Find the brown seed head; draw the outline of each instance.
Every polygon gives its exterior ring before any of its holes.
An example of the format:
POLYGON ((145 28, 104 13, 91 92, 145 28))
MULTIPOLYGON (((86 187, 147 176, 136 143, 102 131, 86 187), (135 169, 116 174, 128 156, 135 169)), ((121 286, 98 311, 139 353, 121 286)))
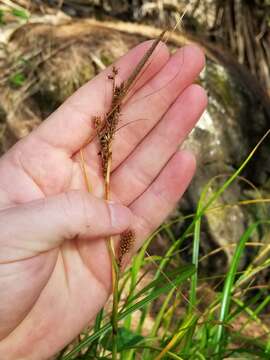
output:
POLYGON ((126 229, 120 236, 119 255, 118 260, 120 265, 125 254, 129 253, 131 249, 134 244, 136 238, 135 233, 133 229, 126 229))

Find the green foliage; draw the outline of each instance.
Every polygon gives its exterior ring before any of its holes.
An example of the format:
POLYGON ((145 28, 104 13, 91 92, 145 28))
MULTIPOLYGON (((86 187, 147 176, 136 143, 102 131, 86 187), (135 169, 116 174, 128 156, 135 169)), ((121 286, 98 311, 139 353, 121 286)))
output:
POLYGON ((11 10, 12 15, 23 20, 28 20, 30 16, 29 17, 29 13, 26 10, 22 9, 15 9, 15 8, 11 10))
POLYGON ((7 6, 5 7, 1 7, 0 10, 0 26, 6 24, 6 22, 5 18, 7 14, 10 14, 18 20, 16 21, 24 21, 22 22, 28 21, 30 17, 30 13, 25 9, 21 7, 13 7, 7 6))
POLYGON ((5 24, 4 19, 4 12, 1 8, 0 10, 0 26, 5 24))
MULTIPOLYGON (((121 326, 118 330, 117 344, 117 348, 119 352, 120 352, 126 349, 131 348, 138 344, 144 340, 144 337, 133 332, 129 329, 122 327, 121 326)), ((112 351, 112 343, 111 334, 107 334, 102 340, 101 343, 104 349, 112 351)))
POLYGON ((24 83, 26 79, 25 75, 24 74, 20 72, 17 72, 15 73, 11 75, 10 74, 9 81, 10 85, 14 87, 21 87, 24 83))
MULTIPOLYGON (((237 243, 232 258, 225 275, 216 274, 222 282, 211 298, 202 297, 199 290, 202 285, 210 287, 200 272, 200 258, 201 224, 204 215, 214 207, 216 201, 238 176, 254 155, 259 145, 270 132, 270 130, 238 169, 207 199, 208 188, 213 185, 215 179, 211 179, 204 188, 195 214, 187 217, 191 222, 179 238, 174 237, 172 225, 175 221, 163 225, 152 235, 133 259, 131 267, 122 274, 122 282, 118 290, 120 299, 118 313, 119 325, 117 339, 117 345, 119 360, 159 360, 164 359, 191 360, 251 359, 270 359, 270 329, 260 316, 270 303, 270 295, 265 296, 264 290, 260 289, 251 297, 245 296, 249 286, 263 270, 270 268, 269 256, 260 256, 270 252, 270 246, 260 247, 255 258, 240 273, 239 268, 240 260, 252 235, 256 231, 269 233, 270 220, 262 219, 249 225, 237 243), (145 257, 146 250, 157 234, 166 233, 171 240, 171 244, 163 257, 145 257), (175 255, 190 237, 193 236, 192 264, 179 266, 175 255), (263 336, 249 336, 245 331, 250 326, 264 330, 263 336), (152 264, 150 280, 142 287, 142 279, 148 275, 152 264), (241 326, 238 325, 241 318, 241 326), (201 303, 205 304, 202 308, 201 303)), ((94 329, 70 350, 70 347, 63 351, 58 360, 82 359, 112 359, 112 327, 104 309, 97 317, 94 329)), ((183 218, 175 220, 183 221, 183 218)))

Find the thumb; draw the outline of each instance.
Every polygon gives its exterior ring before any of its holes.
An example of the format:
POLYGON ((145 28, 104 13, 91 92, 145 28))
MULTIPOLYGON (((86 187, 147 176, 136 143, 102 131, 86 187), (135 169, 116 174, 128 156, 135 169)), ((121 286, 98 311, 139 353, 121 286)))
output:
POLYGON ((0 244, 0 264, 23 259, 30 257, 59 246, 64 240, 68 240, 80 236, 86 239, 101 237, 118 234, 127 229, 131 221, 131 213, 128 208, 118 204, 101 200, 86 192, 80 191, 71 191, 55 196, 50 197, 13 207, 0 211, 0 227, 1 231, 0 244))

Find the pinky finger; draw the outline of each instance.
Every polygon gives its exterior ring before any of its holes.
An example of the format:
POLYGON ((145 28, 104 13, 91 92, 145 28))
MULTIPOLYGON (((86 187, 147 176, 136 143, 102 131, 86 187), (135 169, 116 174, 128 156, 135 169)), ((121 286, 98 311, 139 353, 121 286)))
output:
POLYGON ((194 174, 196 166, 194 155, 187 151, 178 151, 170 160, 156 179, 146 191, 129 206, 136 219, 136 224, 133 225, 136 235, 136 243, 134 249, 135 252, 141 246, 143 242, 166 218, 176 205, 188 186, 194 174))

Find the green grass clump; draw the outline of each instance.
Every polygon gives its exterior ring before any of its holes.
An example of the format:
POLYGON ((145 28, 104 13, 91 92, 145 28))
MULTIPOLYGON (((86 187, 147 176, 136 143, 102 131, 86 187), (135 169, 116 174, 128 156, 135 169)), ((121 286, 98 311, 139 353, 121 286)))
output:
MULTIPOLYGON (((270 338, 268 325, 262 316, 270 302, 269 286, 252 286, 270 265, 269 253, 270 246, 262 243, 255 244, 250 242, 255 231, 263 236, 269 233, 270 219, 264 218, 255 221, 249 225, 235 245, 233 254, 225 274, 223 269, 212 277, 205 278, 200 269, 201 220, 208 211, 216 211, 215 202, 238 177, 255 153, 258 147, 270 131, 268 132, 235 173, 230 176, 209 198, 207 194, 215 179, 210 180, 201 194, 196 213, 185 218, 190 222, 180 237, 176 238, 172 229, 173 225, 179 221, 183 222, 184 218, 174 220, 163 225, 148 239, 138 254, 133 258, 131 266, 123 273, 118 290, 119 297, 117 346, 118 358, 124 360, 196 359, 200 360, 213 359, 270 359, 270 338), (149 256, 147 250, 158 234, 166 234, 171 242, 163 256, 149 256), (255 255, 244 268, 240 268, 240 261, 249 245, 256 249, 255 255), (192 237, 192 258, 190 264, 181 255, 181 250, 191 242, 192 237), (202 295, 202 288, 207 288, 209 296, 202 295), (214 289, 216 279, 218 286, 214 289)), ((59 355, 58 360, 83 359, 112 359, 112 329, 109 310, 105 309, 97 316, 94 328, 84 332, 77 343, 67 348, 59 355)), ((239 205, 252 206, 257 200, 239 201, 239 205)), ((269 199, 259 198, 258 204, 268 203, 269 199)))

